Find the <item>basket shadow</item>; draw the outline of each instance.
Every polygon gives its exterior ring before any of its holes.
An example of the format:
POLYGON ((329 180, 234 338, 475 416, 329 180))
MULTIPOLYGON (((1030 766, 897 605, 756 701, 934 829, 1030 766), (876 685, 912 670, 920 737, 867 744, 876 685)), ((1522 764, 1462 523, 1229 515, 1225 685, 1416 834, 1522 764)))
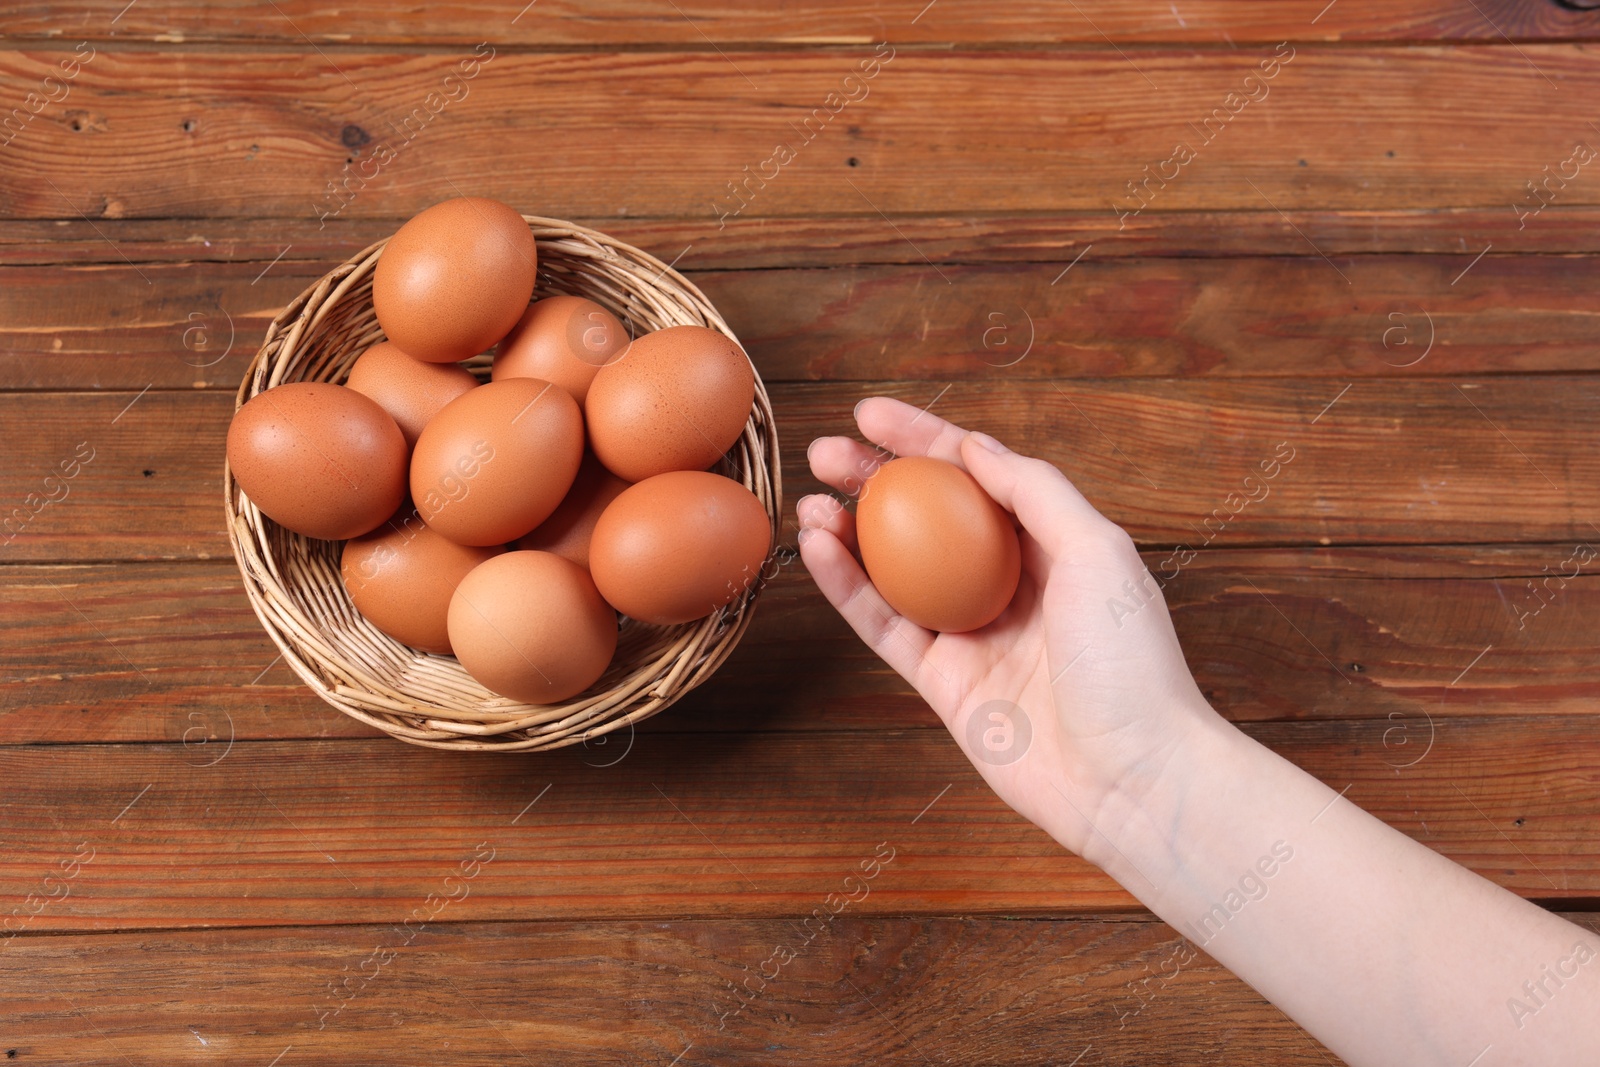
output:
POLYGON ((762 641, 743 643, 710 679, 662 712, 628 730, 573 747, 587 766, 621 765, 625 758, 635 772, 675 777, 683 776, 682 756, 686 743, 694 749, 696 772, 711 778, 720 768, 746 764, 773 735, 795 733, 827 719, 826 702, 838 695, 843 680, 830 642, 798 640, 785 644, 780 671, 775 678, 771 646, 762 641))

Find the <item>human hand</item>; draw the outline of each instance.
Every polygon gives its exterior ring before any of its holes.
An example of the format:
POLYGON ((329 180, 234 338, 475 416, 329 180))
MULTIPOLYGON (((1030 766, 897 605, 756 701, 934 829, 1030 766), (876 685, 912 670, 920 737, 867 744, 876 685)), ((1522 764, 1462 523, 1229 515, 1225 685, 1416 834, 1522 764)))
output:
POLYGON ((1127 818, 1142 796, 1166 776, 1183 773, 1184 761, 1174 759, 1197 724, 1220 721, 1199 692, 1187 667, 1160 591, 1125 531, 1100 515, 1054 465, 1007 451, 987 435, 975 434, 891 398, 873 397, 857 405, 857 423, 877 452, 845 436, 817 438, 808 454, 817 478, 852 497, 888 455, 928 455, 963 467, 1021 525, 1022 575, 1012 603, 993 623, 969 633, 943 634, 926 630, 893 612, 867 578, 856 555, 854 516, 835 498, 821 493, 798 501, 801 555, 823 593, 865 642, 926 699, 997 795, 1064 845, 1096 862, 1117 822, 1127 818))

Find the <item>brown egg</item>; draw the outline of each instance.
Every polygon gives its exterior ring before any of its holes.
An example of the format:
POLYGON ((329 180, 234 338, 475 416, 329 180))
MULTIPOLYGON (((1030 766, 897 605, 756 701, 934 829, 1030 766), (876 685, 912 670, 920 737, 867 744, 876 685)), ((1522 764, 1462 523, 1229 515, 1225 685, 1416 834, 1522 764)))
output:
POLYGON ((514 551, 496 557, 475 568, 457 587, 449 608, 449 638, 459 660, 471 675, 490 690, 507 697, 533 704, 558 703, 585 691, 601 677, 616 651, 619 627, 614 610, 602 600, 586 570, 570 561, 546 552, 514 551))
POLYGON ((258 394, 237 410, 228 432, 226 451, 229 467, 246 496, 267 516, 284 527, 310 537, 334 540, 351 538, 374 529, 395 513, 405 495, 408 446, 397 424, 376 402, 356 391, 331 383, 285 383, 258 394))
POLYGON ((405 644, 426 652, 448 654, 452 652, 447 630, 448 608, 457 585, 475 566, 505 551, 501 546, 471 547, 457 545, 426 526, 411 508, 372 532, 346 542, 341 558, 341 578, 355 606, 378 629, 405 644))
POLYGON ((612 314, 593 301, 570 295, 554 295, 534 302, 499 345, 491 370, 494 381, 510 377, 531 377, 550 381, 566 389, 582 407, 595 374, 618 352, 626 347, 630 339, 626 327, 612 314))
POLYGON ((566 391, 539 379, 513 378, 480 386, 461 395, 438 413, 423 430, 412 456, 409 481, 412 497, 423 520, 442 535, 463 545, 503 545, 529 532, 553 514, 574 481, 583 453, 583 419, 576 403, 566 391))
POLYGON ((856 508, 856 528, 862 562, 874 585, 894 610, 919 626, 943 632, 964 632, 989 624, 1006 608, 1015 593, 1020 573, 1020 544, 1010 517, 963 469, 934 458, 908 456, 887 461, 865 482, 856 508))
POLYGON ((484 351, 501 339, 521 317, 533 292, 536 267, 536 243, 526 222, 512 207, 492 199, 468 197, 444 201, 418 213, 390 238, 380 256, 373 275, 372 294, 377 319, 390 340, 412 357, 429 362, 455 362, 484 351))
POLYGON ((453 399, 478 385, 477 379, 461 366, 417 361, 391 342, 379 342, 366 350, 351 366, 345 385, 374 400, 396 420, 409 446, 414 446, 425 424, 453 399))
POLYGON ((593 450, 605 466, 624 480, 637 482, 669 470, 706 470, 738 440, 748 420, 755 391, 754 369, 738 345, 720 332, 701 326, 677 326, 646 334, 633 341, 620 358, 602 368, 591 384, 585 407, 593 450))
POLYGON ((650 623, 673 624, 701 618, 738 598, 757 581, 772 540, 769 516, 756 496, 743 485, 720 475, 699 471, 678 471, 658 475, 626 488, 599 517, 590 546, 590 570, 605 600, 628 616, 650 623))
POLYGON ((519 549, 548 551, 586 567, 589 562, 589 548, 594 527, 601 513, 629 484, 606 470, 591 453, 586 451, 571 489, 552 515, 531 532, 518 540, 515 547, 519 549))

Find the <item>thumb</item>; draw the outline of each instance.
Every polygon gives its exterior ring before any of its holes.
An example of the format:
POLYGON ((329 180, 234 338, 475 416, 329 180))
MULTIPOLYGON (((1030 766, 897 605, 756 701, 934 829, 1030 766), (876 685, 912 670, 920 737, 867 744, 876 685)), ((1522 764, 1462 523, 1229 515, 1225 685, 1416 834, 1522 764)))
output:
POLYGON ((1086 525, 1107 522, 1056 466, 1046 461, 1014 453, 987 434, 972 432, 961 442, 961 458, 970 473, 989 496, 1014 515, 1025 529, 1052 559, 1057 557, 1086 525))

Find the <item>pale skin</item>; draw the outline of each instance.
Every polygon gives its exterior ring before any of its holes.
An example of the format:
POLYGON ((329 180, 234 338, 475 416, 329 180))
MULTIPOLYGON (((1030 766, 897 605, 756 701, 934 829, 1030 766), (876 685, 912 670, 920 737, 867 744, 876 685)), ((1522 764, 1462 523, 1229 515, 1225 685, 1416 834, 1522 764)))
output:
POLYGON ((815 476, 851 497, 879 463, 895 455, 927 455, 958 464, 1018 521, 1024 569, 1015 599, 996 621, 970 634, 935 634, 897 615, 868 580, 856 556, 853 514, 833 496, 812 495, 798 501, 802 557, 818 586, 864 641, 927 700, 996 794, 1060 843, 1106 871, 1159 917, 1245 981, 1354 1067, 1560 1067, 1600 1063, 1600 937, 1500 888, 1390 827, 1232 726, 1205 701, 1187 668, 1163 598, 1125 532, 1098 513, 1058 469, 890 398, 876 397, 857 406, 857 424, 874 449, 847 437, 817 438, 808 455, 815 476), (1011 701, 1028 717, 1033 738, 1022 758, 1003 766, 973 755, 967 721, 981 705, 1011 701), (1112 598, 1140 607, 1129 615, 1107 610, 1112 598))

